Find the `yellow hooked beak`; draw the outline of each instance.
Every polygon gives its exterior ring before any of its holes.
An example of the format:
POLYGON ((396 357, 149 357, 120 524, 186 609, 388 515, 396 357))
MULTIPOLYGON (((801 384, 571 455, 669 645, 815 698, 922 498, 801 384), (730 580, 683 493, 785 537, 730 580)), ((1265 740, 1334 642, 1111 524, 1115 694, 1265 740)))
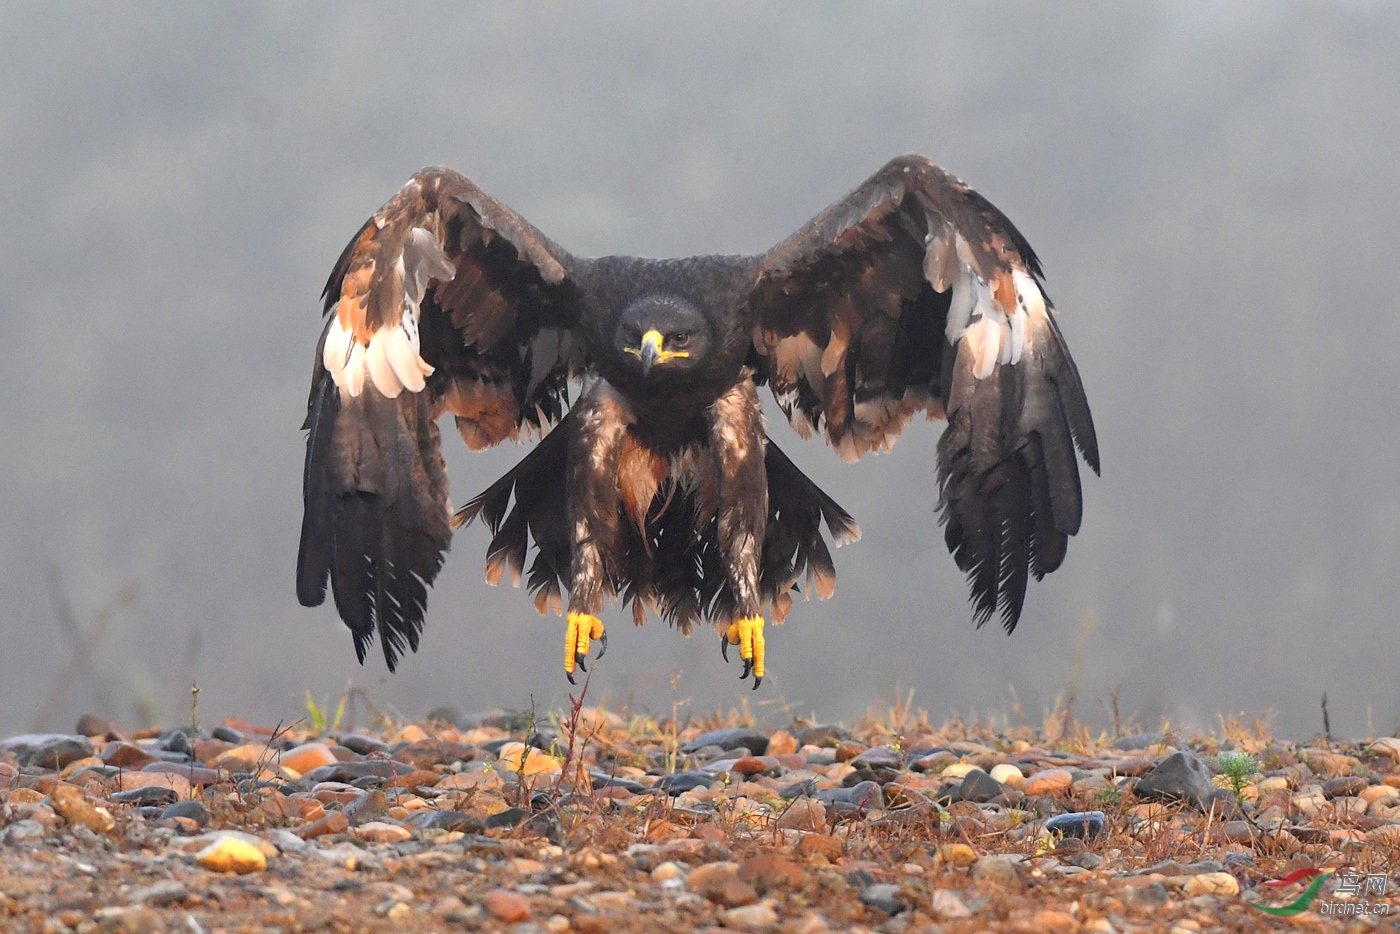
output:
POLYGON ((644 375, 646 375, 654 365, 676 358, 689 358, 689 352, 662 350, 663 336, 658 330, 652 329, 643 334, 638 348, 625 348, 626 352, 640 358, 644 375))

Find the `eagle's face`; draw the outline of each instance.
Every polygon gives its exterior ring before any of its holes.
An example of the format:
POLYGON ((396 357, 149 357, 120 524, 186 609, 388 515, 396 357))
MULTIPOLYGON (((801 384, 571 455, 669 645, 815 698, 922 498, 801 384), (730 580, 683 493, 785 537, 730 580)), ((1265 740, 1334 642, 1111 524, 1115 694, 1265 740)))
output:
POLYGON ((694 370, 703 365, 712 340, 709 322, 693 305, 678 297, 666 295, 645 297, 628 306, 619 318, 614 340, 624 359, 644 377, 664 375, 694 370))

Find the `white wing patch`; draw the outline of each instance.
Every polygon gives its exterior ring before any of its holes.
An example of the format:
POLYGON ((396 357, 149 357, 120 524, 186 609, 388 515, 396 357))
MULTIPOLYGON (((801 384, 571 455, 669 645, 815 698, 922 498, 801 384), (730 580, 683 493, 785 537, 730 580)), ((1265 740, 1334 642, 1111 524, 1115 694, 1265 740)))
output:
POLYGON ((421 392, 434 369, 420 355, 419 323, 421 312, 420 304, 430 280, 449 281, 455 276, 455 270, 432 233, 421 227, 415 227, 408 235, 402 252, 395 262, 395 272, 404 289, 403 305, 399 322, 379 328, 371 337, 367 345, 356 341, 352 331, 346 329, 334 313, 323 351, 323 363, 342 393, 354 398, 362 393, 366 375, 378 391, 387 398, 396 398, 402 391, 421 392))
POLYGON ((951 242, 946 236, 930 238, 925 264, 926 276, 936 289, 951 287, 952 292, 945 330, 948 341, 956 346, 961 340, 973 359, 973 374, 978 380, 990 376, 998 364, 1018 364, 1027 348, 1026 321, 1028 317, 1039 317, 1045 314, 1044 297, 1033 277, 1019 267, 1011 271, 1011 284, 1015 298, 1015 308, 1004 307, 997 300, 993 285, 978 273, 969 244, 961 235, 951 234, 951 242))

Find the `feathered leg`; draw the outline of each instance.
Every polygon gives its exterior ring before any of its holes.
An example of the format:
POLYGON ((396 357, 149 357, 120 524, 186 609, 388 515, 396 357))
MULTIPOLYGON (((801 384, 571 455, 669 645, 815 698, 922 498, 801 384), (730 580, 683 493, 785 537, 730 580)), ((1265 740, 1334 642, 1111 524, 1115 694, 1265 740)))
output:
POLYGON ((722 651, 726 656, 728 644, 738 645, 745 664, 741 679, 753 674, 755 690, 766 672, 760 581, 761 555, 768 512, 767 476, 764 457, 766 439, 758 397, 753 383, 745 379, 719 398, 708 410, 709 439, 718 472, 717 531, 726 577, 735 601, 735 616, 722 636, 722 651))
POLYGON ((615 590, 621 542, 621 496, 617 479, 627 427, 635 418, 624 400, 601 379, 586 391, 578 402, 569 447, 568 513, 573 540, 573 556, 564 663, 566 675, 572 684, 575 667, 586 671, 585 659, 593 639, 600 639, 599 658, 607 648, 605 630, 597 614, 601 611, 605 595, 615 590))

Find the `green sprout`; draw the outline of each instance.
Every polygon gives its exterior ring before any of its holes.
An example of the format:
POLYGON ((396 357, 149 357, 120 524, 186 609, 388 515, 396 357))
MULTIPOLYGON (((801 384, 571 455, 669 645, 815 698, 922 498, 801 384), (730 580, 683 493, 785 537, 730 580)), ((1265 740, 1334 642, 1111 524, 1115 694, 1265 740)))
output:
POLYGON ((317 733, 324 734, 328 728, 332 730, 339 730, 346 709, 347 695, 342 695, 334 712, 333 718, 328 717, 329 702, 327 701, 324 706, 319 706, 314 699, 311 692, 306 690, 306 703, 308 714, 317 733))
POLYGON ((1214 757, 1214 763, 1219 768, 1222 778, 1238 799, 1242 798, 1243 792, 1249 783, 1250 777, 1259 772, 1259 762, 1254 756, 1243 752, 1227 751, 1214 757))

